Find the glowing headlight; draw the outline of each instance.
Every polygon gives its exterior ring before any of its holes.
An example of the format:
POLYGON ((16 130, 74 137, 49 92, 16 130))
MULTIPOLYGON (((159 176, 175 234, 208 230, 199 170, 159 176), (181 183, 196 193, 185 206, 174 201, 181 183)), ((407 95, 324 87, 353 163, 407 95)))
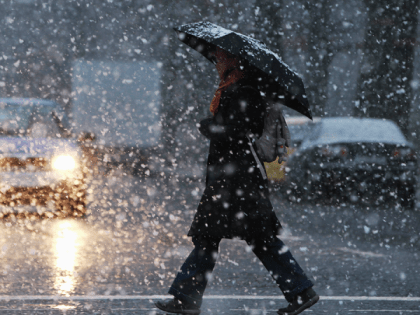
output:
POLYGON ((52 167, 57 170, 66 171, 72 170, 76 167, 76 163, 75 159, 71 156, 67 155, 64 155, 53 158, 52 164, 52 167))

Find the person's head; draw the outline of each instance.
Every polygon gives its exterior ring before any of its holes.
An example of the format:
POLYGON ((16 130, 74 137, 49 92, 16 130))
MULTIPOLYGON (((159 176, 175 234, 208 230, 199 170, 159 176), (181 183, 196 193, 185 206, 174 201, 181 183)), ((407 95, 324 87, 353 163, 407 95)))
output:
POLYGON ((235 55, 231 54, 225 50, 222 49, 218 47, 217 48, 212 54, 213 57, 214 55, 214 61, 220 78, 223 79, 227 71, 235 68, 239 68, 240 67, 240 63, 239 59, 235 55))

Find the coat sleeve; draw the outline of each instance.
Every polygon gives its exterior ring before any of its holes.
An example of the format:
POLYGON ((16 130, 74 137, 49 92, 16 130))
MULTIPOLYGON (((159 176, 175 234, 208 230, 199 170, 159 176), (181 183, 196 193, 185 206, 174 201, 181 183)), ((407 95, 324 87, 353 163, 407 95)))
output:
POLYGON ((199 131, 207 138, 211 140, 228 141, 240 140, 246 138, 247 131, 250 131, 256 134, 262 131, 259 127, 263 126, 265 105, 258 91, 255 89, 248 87, 241 87, 231 95, 228 102, 223 107, 220 113, 212 118, 205 119, 200 122, 199 131), (217 119, 221 117, 224 119, 217 119))

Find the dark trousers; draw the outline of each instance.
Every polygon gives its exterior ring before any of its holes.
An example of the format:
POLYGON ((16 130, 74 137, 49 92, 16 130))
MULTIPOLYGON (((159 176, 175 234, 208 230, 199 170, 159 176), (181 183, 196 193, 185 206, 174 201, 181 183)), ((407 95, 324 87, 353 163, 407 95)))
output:
MULTIPOLYGON (((175 279, 169 291, 170 294, 184 302, 201 306, 203 295, 209 278, 215 266, 219 245, 221 239, 217 238, 212 238, 192 237, 195 247, 182 266, 175 279)), ((270 273, 273 278, 284 295, 287 301, 291 302, 294 296, 300 293, 304 290, 313 286, 313 284, 307 277, 290 252, 284 244, 278 237, 266 240, 262 239, 246 241, 252 247, 253 251, 270 273)))

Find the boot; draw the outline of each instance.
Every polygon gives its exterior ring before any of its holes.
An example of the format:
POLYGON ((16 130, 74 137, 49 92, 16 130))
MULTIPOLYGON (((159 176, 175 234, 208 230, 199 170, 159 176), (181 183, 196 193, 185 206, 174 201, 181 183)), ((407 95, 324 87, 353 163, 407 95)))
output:
POLYGON ((161 310, 171 313, 186 314, 198 315, 200 312, 200 308, 194 305, 188 304, 182 302, 176 298, 171 299, 163 300, 155 302, 155 306, 161 310))
POLYGON ((319 301, 319 297, 316 293, 312 288, 308 288, 303 291, 295 296, 292 301, 286 308, 283 308, 279 309, 277 313, 280 315, 295 315, 299 314, 319 301))

